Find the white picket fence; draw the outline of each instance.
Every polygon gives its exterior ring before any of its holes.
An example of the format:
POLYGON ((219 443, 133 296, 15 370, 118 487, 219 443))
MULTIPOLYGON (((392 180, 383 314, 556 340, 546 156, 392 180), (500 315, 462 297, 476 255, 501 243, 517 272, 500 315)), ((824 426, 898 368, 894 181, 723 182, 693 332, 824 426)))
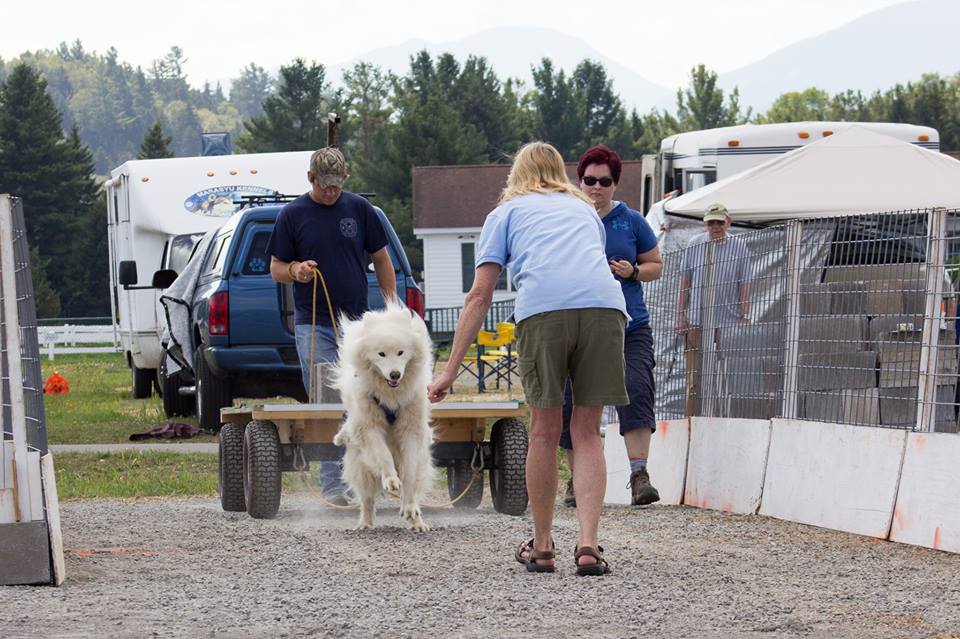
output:
POLYGON ((95 353, 120 352, 119 336, 114 326, 109 324, 103 325, 78 325, 64 324, 38 327, 38 340, 42 352, 47 354, 48 360, 54 360, 56 354, 95 353))

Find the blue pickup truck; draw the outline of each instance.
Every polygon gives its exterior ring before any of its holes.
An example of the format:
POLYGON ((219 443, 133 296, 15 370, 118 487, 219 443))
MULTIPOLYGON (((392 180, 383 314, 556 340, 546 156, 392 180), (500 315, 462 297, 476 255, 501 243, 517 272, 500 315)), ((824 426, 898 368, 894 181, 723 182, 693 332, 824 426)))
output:
MULTIPOLYGON (((206 242, 201 242, 192 260, 202 260, 190 298, 182 301, 189 309, 191 363, 168 376, 163 365, 160 371, 160 384, 167 415, 186 414, 195 410, 200 429, 219 430, 219 409, 231 404, 234 397, 261 398, 283 395, 306 401, 294 339, 292 285, 280 285, 271 278, 266 247, 281 206, 276 204, 254 206, 237 212, 206 242)), ((388 238, 388 250, 396 271, 398 298, 423 317, 424 297, 412 274, 411 267, 396 233, 383 211, 374 207, 388 238)), ((383 308, 383 301, 371 262, 368 266, 369 296, 369 308, 383 308)))

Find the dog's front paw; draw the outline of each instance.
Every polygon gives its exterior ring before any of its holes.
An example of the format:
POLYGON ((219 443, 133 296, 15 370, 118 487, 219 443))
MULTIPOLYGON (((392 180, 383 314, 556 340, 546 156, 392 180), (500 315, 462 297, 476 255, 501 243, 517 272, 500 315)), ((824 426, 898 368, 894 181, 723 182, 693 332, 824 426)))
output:
POLYGON ((334 436, 332 442, 338 446, 342 446, 346 445, 347 441, 347 437, 343 430, 339 430, 334 436))
POLYGON ((357 526, 353 530, 359 531, 368 530, 373 528, 373 522, 365 519, 361 519, 357 526))
POLYGON ((401 490, 401 483, 399 477, 395 475, 390 476, 383 476, 382 481, 382 486, 384 491, 390 493, 399 493, 401 490))
POLYGON ((405 505, 401 510, 401 516, 411 523, 411 529, 417 532, 424 532, 429 530, 429 528, 423 520, 420 508, 414 504, 405 505))

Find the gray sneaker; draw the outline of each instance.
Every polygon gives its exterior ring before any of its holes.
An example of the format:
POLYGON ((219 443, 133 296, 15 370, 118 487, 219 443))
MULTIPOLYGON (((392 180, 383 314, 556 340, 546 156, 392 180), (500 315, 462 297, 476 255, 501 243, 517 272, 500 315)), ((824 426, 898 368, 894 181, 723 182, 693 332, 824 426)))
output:
POLYGON ((576 498, 574 494, 573 484, 572 477, 567 483, 566 491, 563 500, 564 506, 575 508, 576 506, 576 498))
POLYGON ((649 475, 645 468, 631 472, 629 484, 632 495, 632 505, 647 505, 659 501, 660 497, 658 491, 651 485, 649 475))

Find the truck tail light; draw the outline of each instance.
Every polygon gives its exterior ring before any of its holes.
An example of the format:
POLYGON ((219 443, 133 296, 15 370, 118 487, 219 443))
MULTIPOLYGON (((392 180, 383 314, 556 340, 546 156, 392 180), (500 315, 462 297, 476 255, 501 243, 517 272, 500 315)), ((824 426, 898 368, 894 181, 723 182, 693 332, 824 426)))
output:
POLYGON ((423 319, 425 315, 425 302, 423 293, 417 287, 408 287, 406 290, 406 305, 415 312, 423 319))
POLYGON ((228 292, 222 291, 213 295, 210 300, 208 321, 209 327, 209 333, 212 335, 229 335, 229 303, 228 292))

